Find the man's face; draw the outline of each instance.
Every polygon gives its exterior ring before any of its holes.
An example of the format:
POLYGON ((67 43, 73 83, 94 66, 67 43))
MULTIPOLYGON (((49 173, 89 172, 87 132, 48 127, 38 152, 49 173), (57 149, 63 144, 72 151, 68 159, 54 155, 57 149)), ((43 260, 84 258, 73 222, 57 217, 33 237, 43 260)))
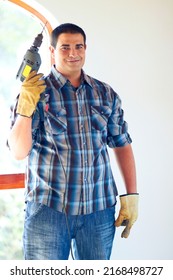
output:
POLYGON ((82 67, 83 67, 85 60, 85 55, 86 45, 84 44, 84 40, 83 36, 79 33, 75 34, 67 33, 62 33, 58 38, 57 44, 55 50, 52 46, 50 49, 55 63, 56 69, 66 77, 72 76, 78 74, 76 75, 80 75, 82 67))

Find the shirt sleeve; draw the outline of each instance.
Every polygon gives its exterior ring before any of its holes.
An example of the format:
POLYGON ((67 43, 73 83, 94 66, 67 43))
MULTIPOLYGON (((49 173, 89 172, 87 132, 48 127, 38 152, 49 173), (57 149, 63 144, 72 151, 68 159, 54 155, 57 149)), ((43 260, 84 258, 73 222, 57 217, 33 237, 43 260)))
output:
POLYGON ((124 119, 124 112, 122 108, 121 107, 121 100, 119 96, 114 92, 114 98, 113 103, 112 112, 108 120, 108 125, 107 129, 108 129, 107 143, 110 148, 121 147, 125 146, 131 143, 133 141, 132 140, 128 132, 128 125, 126 121, 124 119))

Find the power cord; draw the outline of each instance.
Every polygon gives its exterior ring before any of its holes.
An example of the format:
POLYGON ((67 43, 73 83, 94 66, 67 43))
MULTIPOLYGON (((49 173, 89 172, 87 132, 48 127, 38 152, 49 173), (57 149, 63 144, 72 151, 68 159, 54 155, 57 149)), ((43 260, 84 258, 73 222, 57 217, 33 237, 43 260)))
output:
MULTIPOLYGON (((49 117, 54 118, 56 118, 48 111, 44 112, 47 114, 47 120, 50 130, 50 134, 52 138, 53 143, 55 148, 56 154, 62 167, 66 182, 66 186, 64 195, 63 204, 63 209, 62 209, 65 215, 66 223, 68 234, 70 245, 70 249, 71 255, 73 260, 75 260, 74 254, 73 253, 73 249, 71 243, 71 237, 69 225, 67 212, 66 211, 65 199, 67 188, 67 174, 66 172, 63 164, 59 154, 57 145, 54 139, 53 133, 52 131, 52 127, 50 122, 49 117)), ((77 216, 78 218, 78 215, 77 216)))

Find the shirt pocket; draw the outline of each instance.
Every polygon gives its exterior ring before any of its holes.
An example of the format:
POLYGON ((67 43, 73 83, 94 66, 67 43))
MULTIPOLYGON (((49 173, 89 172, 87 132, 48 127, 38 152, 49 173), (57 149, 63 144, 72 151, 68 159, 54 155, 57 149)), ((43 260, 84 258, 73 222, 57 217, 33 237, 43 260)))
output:
POLYGON ((53 113, 48 111, 47 114, 47 121, 45 127, 46 131, 50 132, 55 135, 60 134, 66 131, 67 129, 67 125, 66 110, 63 108, 61 108, 57 113, 53 113))
POLYGON ((91 116, 92 128, 94 128, 96 130, 101 131, 107 128, 107 125, 108 119, 111 114, 111 110, 109 106, 91 106, 91 116))

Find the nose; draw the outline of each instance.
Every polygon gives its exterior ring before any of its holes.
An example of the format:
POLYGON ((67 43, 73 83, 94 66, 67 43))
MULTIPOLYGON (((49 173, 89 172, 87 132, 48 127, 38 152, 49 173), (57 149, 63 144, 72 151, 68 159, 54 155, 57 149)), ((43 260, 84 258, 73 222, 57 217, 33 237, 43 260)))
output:
POLYGON ((69 57, 74 58, 77 56, 77 50, 75 48, 71 48, 69 52, 69 57))

